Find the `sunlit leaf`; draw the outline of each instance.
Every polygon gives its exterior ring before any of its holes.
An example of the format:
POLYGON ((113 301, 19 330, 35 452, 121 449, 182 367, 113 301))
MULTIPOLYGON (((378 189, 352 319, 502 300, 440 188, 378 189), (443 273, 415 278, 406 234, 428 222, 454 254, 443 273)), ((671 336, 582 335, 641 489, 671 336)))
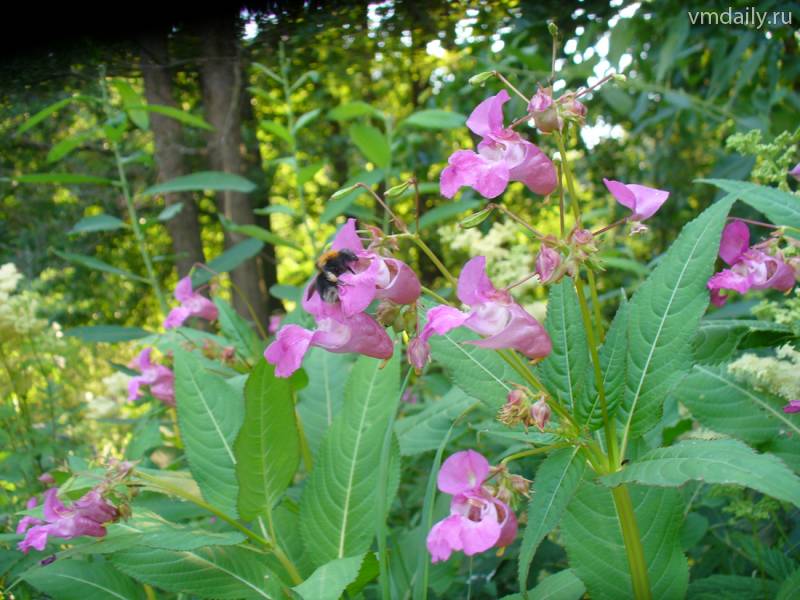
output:
POLYGON ((256 185, 242 176, 230 173, 214 171, 205 171, 175 178, 148 188, 142 192, 141 196, 189 191, 233 191, 248 193, 256 189, 256 185))

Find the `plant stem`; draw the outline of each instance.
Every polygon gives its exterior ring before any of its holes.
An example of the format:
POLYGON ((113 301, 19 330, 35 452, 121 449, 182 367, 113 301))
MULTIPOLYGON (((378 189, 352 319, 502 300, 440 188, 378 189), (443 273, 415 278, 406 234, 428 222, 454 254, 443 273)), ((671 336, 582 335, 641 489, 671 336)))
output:
POLYGON ((298 403, 297 392, 292 390, 293 403, 295 407, 295 418, 300 444, 300 450, 302 459, 307 473, 310 474, 313 468, 313 459, 311 450, 302 424, 302 420, 296 408, 298 403))
POLYGON ((531 232, 534 236, 540 240, 543 240, 546 236, 534 228, 523 219, 504 206, 494 203, 490 203, 486 208, 491 208, 502 212, 524 227, 531 232))
POLYGON ((430 248, 427 245, 424 241, 423 242, 417 233, 411 236, 412 241, 419 247, 434 264, 440 272, 448 281, 453 288, 456 289, 458 284, 457 280, 449 271, 430 248))
POLYGON ((629 491, 626 485, 621 485, 611 490, 621 530, 630 569, 633 597, 637 600, 651 600, 652 596, 647 568, 639 530, 629 491))
POLYGON ((530 103, 530 99, 523 94, 512 84, 498 71, 493 71, 493 74, 522 99, 525 101, 526 107, 530 103))
MULTIPOLYGON (((581 227, 581 222, 580 209, 579 209, 577 197, 574 187, 573 178, 567 157, 567 154, 562 133, 556 133, 554 134, 561 157, 561 162, 569 193, 573 213, 576 223, 576 227, 581 227)), ((564 133, 568 132, 565 125, 564 133)))
POLYGON ((526 457, 549 452, 554 450, 571 446, 570 442, 561 442, 542 447, 539 447, 523 451, 512 454, 504 458, 500 461, 502 465, 504 465, 515 460, 526 457))
POLYGON ((603 319, 597 290, 596 279, 593 270, 587 267, 587 275, 589 284, 595 323, 597 344, 602 344, 604 337, 603 319))
POLYGON ((421 287, 422 292, 430 296, 436 300, 440 303, 446 305, 452 305, 452 303, 448 301, 444 298, 435 292, 424 286, 421 287))

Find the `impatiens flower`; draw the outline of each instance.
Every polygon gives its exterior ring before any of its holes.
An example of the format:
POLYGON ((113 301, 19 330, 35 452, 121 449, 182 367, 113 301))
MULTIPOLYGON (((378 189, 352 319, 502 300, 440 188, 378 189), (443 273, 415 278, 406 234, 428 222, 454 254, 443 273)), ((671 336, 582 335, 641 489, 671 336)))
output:
POLYGON ((40 521, 28 529, 30 521, 23 530, 21 522, 17 533, 25 533, 25 538, 18 544, 18 548, 26 553, 32 548, 40 551, 45 548, 49 536, 70 539, 84 535, 102 537, 107 533, 104 524, 116 520, 120 514, 113 505, 107 502, 98 488, 94 488, 67 508, 59 499, 57 488, 50 488, 45 493, 43 509, 45 521, 40 521))
POLYGON ((148 386, 151 395, 169 406, 175 406, 174 383, 174 374, 170 369, 162 365, 153 364, 150 357, 152 352, 152 348, 144 348, 130 366, 138 370, 141 374, 130 379, 128 385, 129 399, 134 400, 142 396, 141 386, 148 386))
POLYGON ((483 485, 490 473, 489 463, 480 453, 469 450, 451 455, 441 466, 437 482, 439 490, 452 496, 449 516, 434 525, 427 537, 426 545, 434 563, 449 559, 453 551, 463 551, 468 557, 494 547, 504 547, 513 542, 517 532, 517 522, 515 516, 506 503, 491 495, 483 485))
POLYGON ((268 330, 269 335, 273 335, 277 332, 280 327, 283 315, 273 315, 269 317, 268 330))
POLYGON ((800 400, 791 400, 787 405, 783 407, 783 411, 788 414, 792 413, 796 413, 800 412, 800 400))
POLYGON ((531 418, 533 422, 538 428, 542 432, 551 418, 552 412, 550 407, 546 400, 542 398, 533 404, 531 408, 531 418))
POLYGON ((534 122, 537 128, 543 133, 550 133, 554 131, 560 131, 563 127, 563 121, 558 113, 558 109, 552 98, 552 92, 551 88, 539 88, 530 101, 528 107, 529 113, 533 114, 534 122))
POLYGON ((794 168, 789 171, 789 174, 799 181, 800 181, 800 163, 798 163, 794 168))
POLYGON ((780 254, 773 256, 765 252, 757 246, 749 247, 750 238, 748 226, 743 221, 735 220, 726 225, 721 236, 719 255, 730 267, 715 274, 709 279, 707 286, 711 294, 711 300, 714 305, 720 307, 726 303, 728 297, 722 294, 722 290, 729 290, 743 294, 750 290, 776 289, 786 293, 794 287, 796 275, 793 267, 785 262, 780 254))
POLYGON ((496 289, 486 274, 486 259, 482 255, 472 259, 465 264, 458 280, 457 297, 471 309, 465 312, 451 306, 439 305, 428 311, 426 324, 419 337, 424 343, 433 335, 443 335, 455 328, 464 326, 485 337, 479 340, 471 340, 466 343, 489 349, 514 349, 532 359, 542 358, 548 355, 552 348, 550 337, 542 325, 513 300, 507 291, 496 289))
MULTIPOLYGON (((636 184, 627 184, 617 181, 603 178, 604 184, 618 202, 633 212, 628 219, 638 224, 642 221, 647 219, 657 212, 669 196, 669 192, 636 184)), ((639 230, 645 227, 639 225, 639 230)))
POLYGON ((417 336, 409 341, 407 352, 407 357, 409 362, 415 369, 418 373, 422 371, 426 365, 430 360, 430 347, 428 343, 417 336))
POLYGON ((174 296, 181 304, 180 306, 172 309, 168 315, 164 322, 164 328, 169 329, 180 327, 189 317, 199 317, 209 321, 217 320, 218 314, 218 310, 214 303, 204 296, 193 291, 190 276, 186 276, 179 281, 174 292, 174 296))
MULTIPOLYGON (((37 518, 29 515, 27 515, 22 517, 17 526, 16 533, 21 535, 27 531, 32 526, 43 524, 44 522, 37 518)), ((37 498, 34 496, 29 499, 26 504, 26 509, 30 510, 36 507, 38 504, 37 498)))
POLYGON ((543 245, 540 250, 535 262, 535 269, 541 283, 548 283, 561 263, 561 255, 555 250, 547 246, 543 245))
POLYGON ((522 138, 519 134, 503 126, 503 106, 510 98, 507 91, 503 90, 496 95, 485 100, 475 108, 467 121, 467 127, 482 139, 477 148, 477 153, 470 150, 460 150, 449 156, 448 165, 441 173, 440 182, 441 194, 451 199, 462 186, 472 187, 486 198, 494 198, 503 193, 510 181, 520 181, 536 194, 545 195, 551 193, 557 186, 555 167, 548 157, 534 144, 522 138))

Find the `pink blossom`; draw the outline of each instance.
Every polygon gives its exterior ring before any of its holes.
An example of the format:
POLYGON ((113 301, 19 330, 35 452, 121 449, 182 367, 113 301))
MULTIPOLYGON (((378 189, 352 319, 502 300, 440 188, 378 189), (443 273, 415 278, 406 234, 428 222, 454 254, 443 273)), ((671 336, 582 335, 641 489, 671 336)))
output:
POLYGON ((130 366, 138 370, 141 374, 130 379, 128 383, 129 399, 134 400, 143 396, 140 388, 148 385, 151 395, 169 406, 175 406, 174 383, 174 374, 170 369, 162 365, 153 364, 150 357, 153 349, 149 347, 142 350, 130 366))
POLYGON ((409 341, 407 352, 407 357, 410 364, 414 367, 417 372, 421 372, 430 360, 430 346, 428 342, 423 340, 419 337, 415 337, 409 341))
POLYGON ((545 89, 539 88, 530 101, 528 107, 529 113, 533 114, 534 122, 539 130, 543 133, 550 133, 554 131, 560 131, 563 127, 563 119, 559 116, 557 104, 552 100, 552 92, 550 88, 545 89))
POLYGON ((55 484, 55 480, 51 473, 44 473, 38 477, 38 480, 42 483, 46 485, 51 485, 55 484))
POLYGON ((744 294, 751 290, 777 289, 786 293, 793 288, 795 283, 795 272, 792 266, 786 263, 778 252, 774 257, 757 246, 749 247, 750 238, 748 226, 743 221, 735 220, 726 225, 721 236, 719 255, 730 267, 715 274, 708 280, 707 286, 710 291, 711 301, 715 306, 721 307, 727 302, 727 295, 722 294, 723 289, 744 294))
POLYGON ((791 400, 787 405, 783 407, 783 411, 788 414, 792 413, 796 413, 800 412, 800 400, 791 400))
POLYGON ((789 171, 789 174, 799 181, 800 181, 800 163, 798 163, 794 168, 789 171))
MULTIPOLYGON (((22 517, 17 526, 16 533, 21 535, 27 531, 32 526, 43 524, 43 521, 35 517, 28 515, 22 517)), ((26 503, 26 509, 30 510, 34 508, 38 505, 38 501, 35 496, 30 498, 26 503)))
POLYGON ((214 303, 204 296, 193 291, 190 276, 186 276, 179 281, 174 292, 174 296, 181 304, 180 306, 172 309, 168 315, 164 322, 164 328, 169 329, 180 327, 189 317, 199 317, 209 321, 212 321, 218 318, 218 310, 214 303))
POLYGON ((269 317, 268 330, 269 335, 273 335, 277 332, 280 327, 283 315, 273 315, 269 317))
POLYGON ((551 418, 552 412, 546 400, 540 399, 531 406, 531 417, 533 422, 541 432, 545 427, 551 418))
POLYGON ((546 283, 550 281, 556 270, 561 265, 561 255, 555 250, 547 246, 543 245, 540 249, 535 262, 536 272, 541 282, 546 283))
POLYGON ((670 192, 636 184, 627 184, 617 181, 603 178, 603 181, 607 188, 619 203, 632 211, 630 220, 638 223, 649 218, 658 211, 669 196, 670 192))
POLYGON ((507 91, 503 90, 497 94, 483 101, 475 108, 467 121, 468 128, 482 139, 477 148, 478 152, 460 149, 449 157, 448 166, 441 172, 440 183, 441 194, 451 199, 462 186, 472 187, 486 198, 494 198, 502 194, 510 181, 520 181, 536 194, 545 195, 551 193, 557 185, 555 168, 549 158, 536 146, 511 129, 503 128, 503 106, 510 98, 507 91))
POLYGON ((26 553, 32 548, 41 551, 46 545, 49 536, 70 539, 84 535, 102 537, 106 534, 105 523, 116 520, 119 514, 116 508, 105 500, 98 488, 94 488, 74 503, 68 508, 58 499, 58 488, 50 488, 45 493, 43 511, 45 520, 34 524, 29 521, 24 528, 22 521, 18 528, 18 533, 25 533, 25 538, 18 544, 18 548, 26 553))
POLYGON ((542 325, 513 300, 509 292, 496 289, 486 274, 486 259, 481 255, 470 260, 464 265, 458 281, 457 294, 462 303, 470 307, 468 313, 442 304, 428 311, 426 324, 419 337, 425 343, 433 334, 442 335, 459 326, 465 326, 485 338, 466 342, 483 348, 500 349, 509 348, 517 350, 532 359, 542 358, 548 355, 552 348, 550 337, 542 325))

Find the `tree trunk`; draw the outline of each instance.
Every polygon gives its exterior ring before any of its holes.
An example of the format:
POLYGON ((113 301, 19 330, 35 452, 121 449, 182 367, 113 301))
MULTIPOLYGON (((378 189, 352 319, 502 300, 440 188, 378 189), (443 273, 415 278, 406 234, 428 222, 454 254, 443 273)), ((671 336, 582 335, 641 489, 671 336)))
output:
MULTIPOLYGON (((198 220, 198 209, 191 193, 171 193, 165 195, 166 206, 182 203, 182 208, 179 214, 165 223, 171 237, 173 249, 176 256, 176 266, 179 277, 185 276, 196 262, 205 262, 198 220)), ((150 33, 141 39, 140 64, 143 76, 145 97, 148 103, 179 108, 172 94, 172 77, 168 66, 169 58, 166 30, 162 33, 150 33)), ((150 113, 151 128, 154 137, 155 157, 157 165, 159 181, 165 181, 187 174, 180 148, 181 126, 178 121, 156 113, 150 113)))
MULTIPOLYGON (((202 25, 200 31, 204 58, 201 68, 203 95, 207 120, 213 127, 209 140, 209 157, 213 169, 246 176, 246 162, 243 155, 242 124, 242 95, 244 91, 244 75, 239 54, 239 44, 238 15, 232 11, 228 16, 202 25)), ((252 318, 248 303, 262 326, 266 327, 268 320, 268 292, 257 257, 246 261, 231 272, 231 279, 238 289, 234 291, 233 302, 238 313, 246 318, 252 318)), ((217 195, 218 207, 227 218, 238 224, 256 224, 248 194, 226 190, 217 195)), ((248 237, 225 231, 226 248, 248 237)))

